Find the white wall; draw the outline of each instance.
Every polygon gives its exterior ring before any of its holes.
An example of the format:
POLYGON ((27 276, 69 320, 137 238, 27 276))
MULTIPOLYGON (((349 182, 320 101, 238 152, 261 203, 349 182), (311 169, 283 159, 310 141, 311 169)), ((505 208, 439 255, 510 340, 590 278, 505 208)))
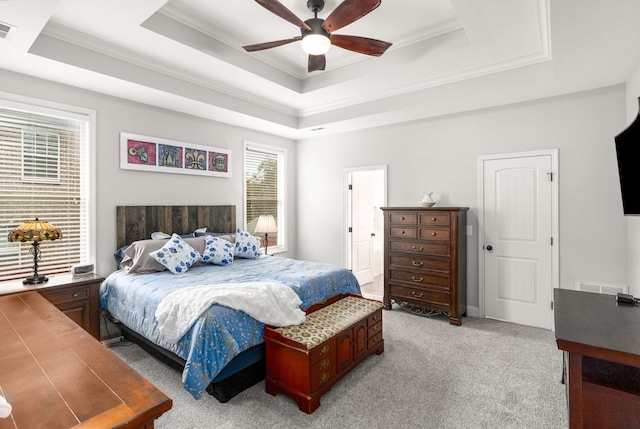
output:
MULTIPOLYGON (((627 230, 627 249, 628 253, 627 268, 629 288, 629 293, 637 297, 640 295, 640 216, 626 216, 627 230)), ((626 96, 627 102, 626 123, 630 124, 639 116, 640 90, 640 63, 627 83, 627 91, 626 96)))
POLYGON ((219 205, 236 204, 237 226, 243 226, 243 139, 288 149, 288 179, 287 200, 289 204, 287 216, 288 222, 287 234, 291 241, 286 255, 295 255, 295 239, 296 223, 295 198, 296 190, 295 145, 293 141, 246 129, 204 119, 42 80, 6 71, 0 69, 0 91, 96 110, 97 121, 97 253, 96 264, 98 274, 107 275, 116 268, 112 254, 116 249, 116 205, 219 205), (123 131, 190 143, 232 149, 232 178, 225 178, 120 170, 119 165, 119 133, 123 131))
POLYGON ((359 132, 298 142, 298 229, 297 256, 301 259, 316 260, 342 264, 342 169, 361 166, 388 164, 388 206, 416 205, 422 190, 434 191, 434 199, 442 206, 469 206, 468 221, 473 227, 473 236, 468 237, 468 305, 478 307, 477 202, 477 158, 481 155, 558 148, 560 169, 560 286, 572 289, 577 279, 626 285, 626 227, 622 209, 613 137, 625 126, 625 90, 623 84, 598 90, 393 126, 383 127, 359 132))

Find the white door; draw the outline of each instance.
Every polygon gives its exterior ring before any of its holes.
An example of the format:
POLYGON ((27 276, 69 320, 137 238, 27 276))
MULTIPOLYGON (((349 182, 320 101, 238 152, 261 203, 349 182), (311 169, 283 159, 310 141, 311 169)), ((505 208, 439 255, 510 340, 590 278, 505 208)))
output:
POLYGON ((361 285, 372 282, 374 277, 373 266, 374 202, 374 182, 371 172, 353 172, 351 181, 352 191, 352 270, 361 285))
POLYGON ((485 160, 483 184, 484 246, 484 282, 485 316, 515 323, 551 329, 553 320, 552 303, 553 282, 552 277, 553 198, 552 179, 553 164, 551 155, 538 155, 485 160))

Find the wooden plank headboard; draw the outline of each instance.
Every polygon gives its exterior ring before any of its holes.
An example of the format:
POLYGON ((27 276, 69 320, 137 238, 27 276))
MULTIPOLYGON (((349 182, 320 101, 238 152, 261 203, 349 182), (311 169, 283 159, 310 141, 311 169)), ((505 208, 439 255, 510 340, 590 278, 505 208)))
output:
POLYGON ((136 240, 150 239, 151 233, 158 231, 169 233, 188 234, 199 228, 206 227, 209 232, 235 232, 236 226, 236 218, 235 205, 228 205, 224 206, 117 206, 117 249, 136 240))

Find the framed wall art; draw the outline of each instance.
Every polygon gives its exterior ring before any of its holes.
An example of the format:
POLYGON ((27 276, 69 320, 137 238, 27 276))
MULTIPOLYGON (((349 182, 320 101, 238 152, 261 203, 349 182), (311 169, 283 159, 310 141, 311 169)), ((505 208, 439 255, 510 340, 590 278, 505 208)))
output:
POLYGON ((120 136, 121 151, 120 156, 120 168, 125 169, 185 174, 205 175, 223 177, 231 177, 231 150, 169 140, 160 138, 122 132, 120 136))

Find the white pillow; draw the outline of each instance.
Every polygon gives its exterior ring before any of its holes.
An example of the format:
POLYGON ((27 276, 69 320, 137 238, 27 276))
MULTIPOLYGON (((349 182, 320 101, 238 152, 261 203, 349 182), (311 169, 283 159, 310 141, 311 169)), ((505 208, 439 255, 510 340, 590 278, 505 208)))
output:
POLYGON ((234 245, 228 241, 214 236, 205 236, 205 248, 202 254, 202 261, 217 265, 227 265, 233 263, 234 253, 234 245))
POLYGON ((182 239, 179 235, 174 233, 163 247, 149 254, 153 258, 173 273, 178 274, 186 272, 191 266, 202 259, 202 255, 182 239))
POLYGON ((171 238, 171 235, 168 234, 160 231, 156 231, 151 234, 151 239, 156 240, 160 240, 167 239, 171 238))
POLYGON ((260 238, 255 237, 237 227, 235 239, 235 256, 243 258, 253 259, 258 257, 260 254, 260 238))

